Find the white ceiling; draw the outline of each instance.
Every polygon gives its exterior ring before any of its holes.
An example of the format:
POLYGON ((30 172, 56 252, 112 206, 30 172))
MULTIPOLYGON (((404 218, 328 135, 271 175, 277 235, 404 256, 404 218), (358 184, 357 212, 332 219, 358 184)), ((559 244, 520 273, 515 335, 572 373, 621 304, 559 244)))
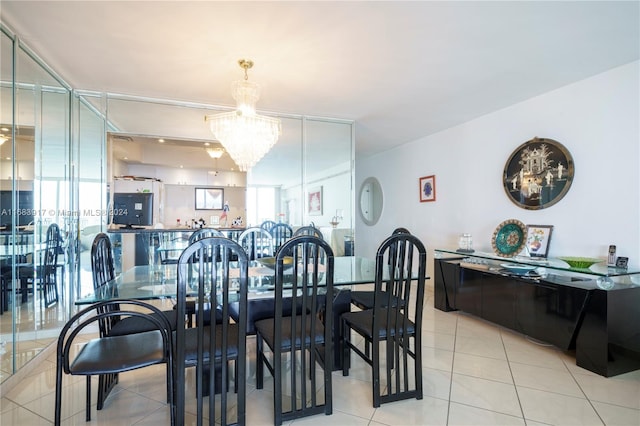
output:
POLYGON ((341 2, 87 1, 0 1, 1 20, 21 38, 74 88, 219 105, 233 105, 229 84, 243 75, 236 62, 240 58, 251 58, 256 63, 248 78, 263 85, 259 110, 356 120, 356 155, 367 156, 434 133, 614 67, 640 59, 639 1, 592 1, 428 2, 341 2))

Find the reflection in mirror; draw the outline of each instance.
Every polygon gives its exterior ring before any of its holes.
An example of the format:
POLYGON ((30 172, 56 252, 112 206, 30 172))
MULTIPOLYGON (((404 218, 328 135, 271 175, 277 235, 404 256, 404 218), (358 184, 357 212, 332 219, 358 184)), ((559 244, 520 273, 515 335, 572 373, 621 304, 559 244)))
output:
POLYGON ((2 44, 0 130, 10 136, 1 147, 0 173, 1 209, 10 213, 2 218, 1 242, 3 251, 2 268, 3 295, 6 296, 0 309, 0 341, 1 381, 5 380, 31 360, 56 337, 67 316, 69 299, 62 297, 70 285, 66 252, 66 233, 68 226, 65 220, 69 205, 60 203, 69 189, 69 90, 65 87, 21 45, 15 46, 9 35, 3 33, 2 44), (43 276, 47 229, 53 222, 57 224, 62 232, 54 278, 48 292, 43 291, 43 276), (15 93, 11 90, 13 66, 15 69, 15 93), (11 114, 15 104, 15 117, 11 114))
MULTIPOLYGON (((164 189, 163 210, 160 214, 161 224, 165 229, 188 225, 202 218, 208 225, 223 226, 221 210, 195 211, 193 196, 195 186, 222 187, 229 206, 228 218, 241 218, 244 226, 256 226, 267 220, 287 223, 294 227, 312 224, 322 228, 337 222, 345 235, 353 235, 353 218, 352 167, 353 159, 352 122, 327 119, 317 119, 292 115, 279 115, 282 125, 282 135, 273 148, 247 173, 240 172, 226 152, 217 160, 204 155, 204 145, 219 146, 204 120, 204 116, 224 109, 216 107, 107 95, 107 112, 112 129, 108 138, 110 155, 108 170, 112 188, 122 185, 113 177, 133 179, 142 177, 161 180, 164 189), (310 188, 323 187, 322 214, 310 216, 305 198, 310 188)), ((339 234, 328 231, 328 238, 336 238, 336 244, 343 252, 343 242, 339 234)))
POLYGON ((359 195, 359 209, 361 217, 365 224, 371 226, 376 224, 380 218, 383 206, 383 195, 381 186, 378 180, 373 177, 368 177, 362 184, 359 195))
MULTIPOLYGON (((14 306, 42 314, 38 291, 31 292, 24 307, 13 299, 10 307, 12 322, 3 321, 2 339, 6 344, 6 355, 2 355, 2 381, 46 346, 50 330, 54 335, 74 307, 73 300, 91 292, 91 274, 88 256, 93 238, 108 226, 110 219, 101 212, 109 212, 111 194, 128 185, 135 192, 141 181, 152 181, 151 188, 160 186, 162 197, 154 216, 154 227, 172 229, 201 218, 209 225, 220 226, 223 211, 215 209, 195 211, 195 200, 185 201, 184 196, 194 197, 194 186, 224 188, 225 205, 229 203, 228 217, 244 219, 242 226, 258 225, 264 220, 290 223, 294 228, 312 223, 324 231, 337 255, 342 255, 347 237, 353 242, 353 124, 349 121, 310 118, 297 115, 280 115, 283 135, 269 153, 248 173, 241 173, 226 152, 219 158, 210 157, 205 149, 219 147, 204 120, 204 115, 226 110, 222 107, 112 95, 79 90, 69 97, 69 90, 29 55, 18 51, 20 90, 16 91, 19 123, 11 123, 11 117, 1 117, 0 122, 15 124, 14 137, 2 150, 16 148, 16 155, 28 154, 26 158, 3 160, 0 174, 8 187, 27 185, 34 194, 34 207, 48 213, 34 218, 31 246, 43 241, 47 226, 54 222, 60 226, 64 242, 60 289, 60 299, 46 315, 36 315, 38 323, 15 325, 21 314, 14 306), (311 215, 306 200, 309 189, 322 188, 320 214, 311 215), (28 354, 16 355, 13 341, 37 338, 40 346, 28 354), (338 224, 338 230, 329 226, 332 222, 338 224)), ((3 38, 2 81, 11 81, 10 65, 12 40, 3 38)), ((2 114, 12 111, 11 84, 2 84, 2 114)), ((31 271, 38 270, 37 253, 31 271)))

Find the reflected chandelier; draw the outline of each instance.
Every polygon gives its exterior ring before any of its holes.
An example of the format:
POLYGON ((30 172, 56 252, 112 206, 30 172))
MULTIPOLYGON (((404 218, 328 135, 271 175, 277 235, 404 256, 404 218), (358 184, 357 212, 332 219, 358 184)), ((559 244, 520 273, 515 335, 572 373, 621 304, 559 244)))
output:
POLYGON ((224 147, 241 171, 247 171, 257 163, 272 147, 276 143, 281 132, 280 120, 256 114, 255 106, 260 94, 260 88, 257 84, 248 82, 247 70, 253 67, 253 61, 241 59, 237 62, 244 71, 244 81, 235 81, 232 85, 232 94, 238 106, 235 111, 205 116, 205 121, 209 121, 211 131, 215 137, 224 147))

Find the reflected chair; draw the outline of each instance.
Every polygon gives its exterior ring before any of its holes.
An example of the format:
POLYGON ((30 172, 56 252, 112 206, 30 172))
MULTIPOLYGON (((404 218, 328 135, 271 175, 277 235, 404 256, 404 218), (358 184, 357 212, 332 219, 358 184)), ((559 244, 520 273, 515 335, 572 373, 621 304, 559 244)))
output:
MULTIPOLYGON (((351 291, 351 303, 360 309, 372 309, 374 304, 374 291, 358 290, 360 291, 351 291)), ((404 233, 406 234, 410 234, 407 228, 400 227, 395 229, 392 233, 392 235, 404 233)), ((394 300, 393 302, 394 304, 398 301, 394 300)), ((383 299, 384 302, 384 296, 383 299)))
MULTIPOLYGON (((216 229, 210 228, 201 228, 193 232, 189 237, 188 241, 189 245, 195 242, 205 238, 212 237, 220 237, 224 238, 225 236, 222 232, 216 229)), ((190 301, 187 303, 186 314, 188 319, 188 323, 191 325, 192 324, 191 320, 192 316, 196 314, 196 307, 194 301, 190 301)), ((205 314, 208 322, 210 319, 208 313, 205 314)), ((175 263, 178 263, 177 259, 175 263)), ((174 310, 177 308, 174 306, 174 310)))
POLYGON ((388 237, 377 250, 376 263, 374 304, 372 309, 345 313, 341 317, 342 325, 343 375, 347 376, 349 372, 349 359, 351 350, 357 354, 372 367, 373 407, 379 407, 381 403, 385 403, 410 398, 423 399, 422 380, 421 332, 426 266, 426 249, 418 238, 410 234, 399 233, 388 237), (365 348, 371 346, 371 355, 363 352, 351 341, 352 331, 365 339, 365 348), (412 369, 409 368, 409 359, 413 359, 412 369), (381 343, 384 343, 384 351, 380 351, 381 343), (382 354, 386 356, 385 363, 381 359, 382 354), (386 388, 386 393, 381 395, 381 390, 386 388), (384 364, 384 372, 380 371, 384 364), (416 267, 417 275, 413 274, 416 267))
MULTIPOLYGON (((59 298, 58 281, 58 268, 65 266, 58 263, 58 256, 62 251, 60 230, 56 223, 53 223, 48 226, 45 239, 45 247, 43 251, 39 252, 39 263, 27 263, 20 265, 17 269, 23 292, 23 301, 25 296, 24 291, 29 285, 35 290, 41 291, 42 296, 41 303, 46 308, 50 307, 57 303, 59 298), (21 284, 23 280, 26 285, 21 284)), ((22 235, 20 244, 30 244, 22 235)))
POLYGON ((272 256, 274 252, 272 236, 267 230, 259 227, 251 227, 243 231, 238 237, 237 241, 243 248, 247 254, 250 261, 258 259, 263 257, 272 256))
POLYGON ((267 230, 265 231, 271 232, 271 230, 277 223, 277 222, 270 220, 266 220, 262 222, 260 226, 261 228, 267 230))
POLYGON ((293 231, 291 227, 287 224, 283 223, 278 223, 272 227, 270 232, 272 236, 274 249, 276 253, 280 247, 288 240, 293 236, 293 231))
POLYGON ((223 425, 232 423, 227 416, 235 408, 237 413, 236 424, 244 424, 246 409, 246 327, 248 268, 248 258, 241 246, 234 241, 224 237, 208 237, 195 242, 182 252, 178 263, 177 278, 177 302, 178 322, 175 334, 176 402, 176 420, 179 425, 185 424, 185 368, 195 366, 197 410, 197 425, 202 424, 205 415, 210 419, 210 423, 219 422, 223 425), (215 311, 216 319, 214 323, 206 320, 205 315, 196 315, 195 326, 190 328, 185 321, 188 302, 195 303, 196 312, 215 311), (231 363, 235 364, 235 390, 237 394, 237 406, 229 396, 229 367, 231 363), (232 302, 239 302, 239 316, 235 320, 231 317, 229 307, 232 302), (215 397, 216 393, 220 394, 219 401, 215 397), (203 409, 208 401, 208 410, 203 409), (209 259, 220 259, 213 262, 209 259), (232 258, 238 259, 232 263, 232 258))
POLYGON ((165 318, 156 307, 141 301, 121 299, 102 302, 89 306, 76 314, 65 324, 60 333, 57 344, 56 388, 55 399, 55 425, 61 425, 63 373, 70 375, 86 375, 86 422, 91 420, 91 375, 116 376, 120 373, 166 362, 167 395, 171 412, 171 425, 175 424, 173 400, 172 343, 171 333, 165 318), (101 337, 90 340, 78 350, 78 348, 86 338, 82 335, 95 327, 95 323, 109 325, 115 320, 135 318, 140 322, 146 322, 148 331, 132 335, 116 336, 105 336, 101 330, 101 337))
POLYGON ((8 298, 6 294, 6 281, 4 277, 5 276, 0 275, 0 315, 2 315, 8 308, 8 302, 7 300, 8 298))
POLYGON ((312 225, 307 225, 309 226, 304 226, 299 228, 294 232, 293 236, 306 235, 312 235, 317 237, 321 239, 324 239, 322 232, 319 229, 312 225))
POLYGON ((166 265, 167 264, 177 264, 179 255, 184 248, 188 245, 188 237, 182 236, 184 235, 175 236, 171 233, 166 233, 165 236, 159 237, 157 252, 157 256, 160 261, 160 264, 166 265))
POLYGON ((43 301, 44 307, 48 308, 58 302, 58 284, 57 280, 58 272, 58 255, 61 249, 60 244, 61 240, 59 226, 53 222, 47 229, 46 240, 46 246, 43 258, 43 263, 41 268, 39 268, 40 276, 38 276, 39 285, 43 295, 43 301))
POLYGON ((204 238, 211 237, 225 237, 225 235, 220 231, 216 229, 210 228, 201 228, 193 232, 189 237, 189 244, 204 238))
POLYGON ((263 374, 265 365, 274 378, 274 425, 280 425, 283 421, 323 413, 327 415, 332 414, 332 388, 331 375, 333 360, 333 318, 331 298, 324 295, 333 293, 334 256, 329 244, 314 236, 297 236, 284 243, 276 254, 275 275, 275 303, 274 318, 260 320, 254 323, 257 331, 256 388, 263 389, 263 374), (285 274, 285 258, 301 259, 294 263, 292 274, 285 274), (317 380, 316 363, 324 370, 322 380, 317 380), (302 307, 283 314, 286 305, 302 307), (272 352, 271 363, 265 354, 267 348, 272 352), (324 387, 324 400, 319 399, 318 392, 324 387), (291 393, 283 402, 285 390, 291 393))
MULTIPOLYGON (((91 252, 91 258, 94 292, 97 296, 103 293, 110 298, 118 298, 117 288, 108 286, 115 278, 113 254, 109 237, 104 233, 98 233, 93 242, 91 252)), ((154 326, 146 319, 135 316, 126 316, 120 317, 115 314, 99 322, 100 337, 108 337, 132 335, 149 331, 154 326)), ((113 374, 101 373, 99 377, 97 410, 101 410, 110 392, 118 382, 118 373, 113 374)), ((169 331, 175 330, 177 319, 177 311, 158 311, 161 317, 156 321, 168 324, 169 331)), ((108 307, 115 312, 118 308, 117 303, 108 307)))
MULTIPOLYGON (((249 261, 273 256, 274 252, 273 244, 273 240, 269 232, 259 227, 253 227, 245 230, 238 238, 238 242, 243 248, 247 254, 249 261)), ((246 331, 247 335, 253 335, 256 333, 255 322, 264 319, 273 317, 274 307, 274 300, 271 298, 260 298, 249 301, 247 309, 247 326, 246 331)), ((239 303, 233 302, 230 307, 234 318, 238 318, 239 303)), ((286 316, 291 311, 291 303, 284 302, 283 311, 286 316)))

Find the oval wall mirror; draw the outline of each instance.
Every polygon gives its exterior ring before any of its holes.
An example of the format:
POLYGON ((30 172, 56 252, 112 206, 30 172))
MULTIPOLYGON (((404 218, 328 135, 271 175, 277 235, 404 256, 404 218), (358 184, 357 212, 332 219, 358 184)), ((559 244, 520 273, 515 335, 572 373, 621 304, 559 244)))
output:
POLYGON ((381 216, 383 204, 383 195, 381 186, 378 180, 374 177, 370 177, 365 179, 361 186, 359 196, 359 207, 360 215, 365 224, 371 226, 376 224, 381 216))

